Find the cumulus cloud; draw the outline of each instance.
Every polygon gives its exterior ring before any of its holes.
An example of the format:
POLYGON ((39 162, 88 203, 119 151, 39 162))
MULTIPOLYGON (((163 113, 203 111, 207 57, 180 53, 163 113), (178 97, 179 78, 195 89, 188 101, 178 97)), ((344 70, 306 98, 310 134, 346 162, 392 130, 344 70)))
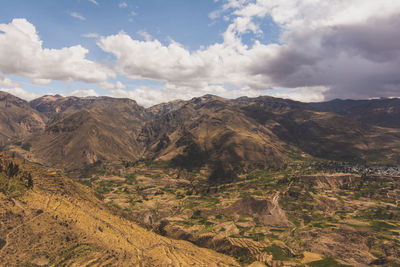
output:
POLYGON ((67 96, 71 96, 84 97, 95 96, 99 96, 99 95, 95 90, 91 89, 79 89, 81 90, 76 90, 67 94, 67 96))
POLYGON ((160 88, 156 88, 148 86, 143 86, 132 89, 114 88, 109 91, 108 96, 120 98, 130 98, 135 100, 140 105, 147 107, 163 102, 179 99, 184 100, 188 100, 194 97, 198 97, 207 94, 212 94, 227 98, 236 98, 242 96, 256 97, 266 93, 263 91, 255 90, 248 87, 239 88, 231 90, 226 89, 224 86, 210 84, 196 90, 192 90, 191 86, 179 86, 166 83, 160 88))
MULTIPOLYGON (((366 98, 384 96, 400 96, 400 34, 397 29, 400 25, 400 3, 387 0, 378 1, 344 0, 326 1, 322 0, 306 1, 283 0, 278 2, 266 0, 253 3, 240 7, 232 13, 238 17, 252 21, 257 17, 263 18, 268 15, 280 26, 283 32, 280 38, 281 43, 273 53, 266 53, 254 60, 250 69, 250 73, 268 77, 272 85, 291 88, 299 88, 298 92, 302 92, 302 87, 316 87, 320 86, 330 89, 322 91, 323 96, 328 99, 339 97, 344 98, 366 98)), ((246 23, 244 29, 253 30, 253 24, 246 23)), ((272 50, 272 46, 266 46, 265 51, 272 50)), ((239 32, 239 25, 233 27, 239 32)))
POLYGON ((324 94, 328 89, 328 88, 321 86, 318 86, 314 87, 300 87, 293 89, 285 89, 275 90, 268 93, 268 95, 275 97, 290 99, 303 102, 320 102, 324 100, 324 94))
POLYGON ((96 0, 87 0, 90 2, 96 5, 100 5, 99 4, 96 0))
POLYGON ((45 85, 50 83, 52 81, 49 79, 33 79, 32 82, 37 85, 45 85))
POLYGON ((185 87, 195 91, 206 87, 210 84, 219 84, 228 83, 236 86, 240 86, 244 84, 250 84, 256 86, 263 86, 263 78, 257 74, 253 75, 248 71, 253 55, 255 51, 246 49, 245 46, 227 43, 213 45, 203 50, 199 50, 191 52, 184 48, 184 46, 172 40, 169 45, 163 45, 160 41, 156 40, 141 41, 133 39, 124 32, 117 33, 119 34, 103 37, 99 40, 98 45, 105 51, 114 54, 117 59, 116 71, 132 79, 150 79, 160 81, 164 81, 182 88, 185 87))
POLYGON ((115 77, 115 73, 106 66, 86 59, 86 55, 89 51, 80 45, 73 46, 60 49, 50 49, 42 47, 42 41, 38 35, 35 27, 25 19, 14 19, 10 24, 0 24, 0 72, 7 74, 13 74, 35 79, 45 79, 67 81, 81 81, 91 83, 104 81, 111 77, 115 77))
POLYGON ((35 93, 26 91, 23 89, 19 87, 15 87, 11 88, 0 88, 0 91, 3 91, 11 94, 25 100, 29 101, 34 99, 40 97, 40 95, 35 93))
POLYGON ((141 31, 143 30, 137 32, 137 34, 141 36, 146 41, 151 41, 153 38, 150 34, 145 31, 141 31))
POLYGON ((76 12, 71 12, 70 15, 71 16, 80 20, 86 20, 86 18, 80 14, 76 12))
POLYGON ((3 76, 0 75, 0 86, 11 87, 19 87, 20 85, 19 83, 15 82, 13 82, 10 78, 3 76))
POLYGON ((114 84, 115 83, 111 83, 106 81, 101 83, 100 84, 100 88, 104 90, 117 89, 123 89, 127 87, 122 83, 119 81, 118 81, 114 84))
POLYGON ((154 88, 145 86, 143 86, 132 90, 116 89, 112 89, 107 95, 111 97, 122 98, 130 98, 135 100, 139 104, 145 107, 149 107, 156 104, 173 100, 178 99, 186 100, 196 96, 200 96, 205 94, 198 93, 194 93, 190 91, 178 90, 171 90, 167 88, 163 88, 159 89, 154 88))
POLYGON ((223 34, 223 41, 191 52, 182 45, 172 40, 169 44, 164 44, 157 40, 145 38, 145 41, 136 40, 124 32, 100 38, 98 45, 106 52, 114 54, 116 58, 116 71, 132 79, 148 79, 163 81, 179 90, 186 90, 197 92, 202 88, 208 88, 212 84, 221 86, 227 84, 240 88, 248 88, 256 90, 287 88, 286 95, 292 94, 298 98, 303 94, 312 93, 311 101, 338 97, 365 98, 383 96, 400 96, 400 19, 400 3, 389 0, 336 0, 332 1, 322 0, 305 1, 299 0, 260 0, 256 1, 230 0, 224 2, 221 8, 209 14, 210 18, 226 17, 231 22, 223 34), (269 29, 261 29, 257 21, 269 17, 280 27, 282 33, 277 44, 264 44, 256 40, 250 47, 242 43, 242 35, 249 33, 256 37, 269 29))

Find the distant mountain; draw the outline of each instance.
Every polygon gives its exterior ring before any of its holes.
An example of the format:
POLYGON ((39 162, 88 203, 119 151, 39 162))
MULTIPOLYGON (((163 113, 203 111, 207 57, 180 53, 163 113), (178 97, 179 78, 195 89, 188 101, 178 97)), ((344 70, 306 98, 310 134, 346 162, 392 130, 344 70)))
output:
POLYGON ((127 99, 118 99, 105 97, 97 98, 56 98, 52 101, 48 101, 48 96, 40 105, 32 105, 45 113, 49 120, 44 131, 31 136, 29 141, 32 145, 32 152, 37 160, 47 165, 71 169, 75 169, 96 163, 120 161, 134 161, 140 158, 142 151, 142 146, 137 141, 137 135, 145 121, 149 118, 144 108, 137 105, 135 101, 127 99))
POLYGON ((224 164, 228 169, 239 168, 250 165, 267 166, 281 166, 287 157, 285 153, 286 147, 284 143, 266 127, 256 123, 248 117, 229 100, 211 95, 207 95, 188 101, 181 107, 146 123, 141 132, 140 139, 146 146, 146 157, 162 160, 170 160, 178 165, 197 167, 204 165, 224 164))
POLYGON ((38 111, 46 117, 48 121, 52 122, 62 118, 82 109, 107 109, 111 112, 116 111, 121 111, 125 113, 134 113, 140 116, 141 120, 145 119, 145 109, 137 104, 134 100, 108 97, 86 97, 82 98, 73 96, 69 97, 63 97, 59 95, 51 96, 47 95, 31 101, 30 106, 38 111), (120 105, 124 106, 119 107, 120 105))
POLYGON ((179 100, 175 100, 165 103, 161 103, 150 107, 146 109, 148 113, 149 113, 154 117, 159 117, 167 113, 178 109, 183 106, 186 102, 187 101, 179 100))
POLYGON ((311 110, 307 104, 288 100, 265 97, 252 98, 243 98, 235 100, 247 115, 266 127, 279 137, 284 142, 292 145, 313 156, 330 159, 360 162, 383 162, 387 161, 396 162, 400 162, 400 131, 396 129, 378 127, 361 122, 355 118, 340 115, 330 112, 322 112, 311 110))
POLYGON ((45 125, 44 121, 40 113, 30 107, 28 102, 5 92, 0 91, 0 147, 22 139, 34 133, 44 129, 45 125))
POLYGON ((318 111, 327 112, 332 112, 347 116, 364 123, 385 127, 394 128, 400 128, 400 98, 394 98, 392 99, 383 99, 361 100, 344 100, 336 99, 328 102, 314 103, 310 103, 311 107, 318 111))
POLYGON ((252 166, 265 167, 278 167, 284 165, 293 154, 342 161, 384 164, 398 164, 400 160, 400 131, 398 125, 398 99, 355 101, 346 101, 338 100, 321 103, 303 103, 295 101, 264 96, 256 98, 243 97, 231 100, 211 95, 207 95, 186 101, 179 100, 161 104, 145 109, 132 100, 106 97, 91 97, 87 98, 54 96, 44 96, 28 103, 3 92, 0 103, 1 141, 3 145, 10 145, 14 142, 27 143, 30 147, 29 153, 15 146, 9 146, 9 149, 23 156, 46 165, 71 170, 102 163, 134 162, 138 160, 160 160, 167 161, 178 167, 190 168, 208 167, 211 175, 229 177, 238 170, 252 166))

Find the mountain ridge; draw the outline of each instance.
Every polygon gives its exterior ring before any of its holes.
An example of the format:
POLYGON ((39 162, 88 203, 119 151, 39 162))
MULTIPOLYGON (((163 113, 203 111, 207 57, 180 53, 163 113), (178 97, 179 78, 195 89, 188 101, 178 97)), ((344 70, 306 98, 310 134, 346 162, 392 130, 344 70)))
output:
MULTIPOLYGON (((398 100, 355 100, 348 104, 332 104, 332 102, 306 103, 285 99, 263 96, 254 98, 242 97, 235 99, 228 99, 212 95, 196 97, 186 101, 180 100, 159 104, 149 108, 143 108, 133 100, 104 97, 96 97, 84 98, 55 96, 42 96, 30 102, 18 100, 15 105, 22 105, 15 113, 33 114, 38 120, 40 126, 27 133, 14 136, 22 143, 28 143, 32 148, 25 152, 7 138, 8 149, 24 157, 52 166, 68 170, 84 168, 95 163, 118 162, 135 162, 139 160, 158 160, 171 162, 176 166, 195 168, 207 167, 211 170, 222 162, 227 172, 253 166, 266 168, 283 166, 293 150, 306 156, 333 160, 393 164, 400 162, 400 133, 397 127, 397 120, 388 120, 383 124, 392 128, 384 127, 374 120, 370 123, 353 112, 349 115, 344 114, 355 106, 365 107, 365 114, 379 106, 382 114, 382 109, 397 110, 398 100)), ((11 112, 2 107, 1 112, 11 112)))

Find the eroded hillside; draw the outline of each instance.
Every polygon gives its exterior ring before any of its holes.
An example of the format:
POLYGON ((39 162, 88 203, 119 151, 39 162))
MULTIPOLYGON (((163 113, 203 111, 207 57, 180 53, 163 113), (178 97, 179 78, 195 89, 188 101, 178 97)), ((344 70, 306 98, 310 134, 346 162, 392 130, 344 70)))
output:
POLYGON ((235 261, 231 258, 206 249, 199 248, 188 242, 172 240, 158 235, 142 228, 113 212, 96 197, 93 191, 87 187, 74 182, 68 178, 57 173, 44 170, 37 166, 29 164, 17 159, 1 155, 0 160, 2 168, 0 175, 0 224, 0 265, 7 266, 186 266, 190 265, 203 266, 236 266, 235 261))

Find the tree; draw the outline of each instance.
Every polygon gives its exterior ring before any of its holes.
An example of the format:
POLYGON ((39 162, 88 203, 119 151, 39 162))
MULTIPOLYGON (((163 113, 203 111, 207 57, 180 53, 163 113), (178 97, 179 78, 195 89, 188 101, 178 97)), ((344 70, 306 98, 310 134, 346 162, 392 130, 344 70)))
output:
POLYGON ((33 187, 33 181, 32 177, 30 173, 28 173, 27 180, 27 187, 28 189, 32 189, 33 187))
POLYGON ((14 162, 10 162, 8 165, 6 172, 9 177, 13 177, 17 175, 19 171, 19 165, 17 164, 12 163, 14 162))

